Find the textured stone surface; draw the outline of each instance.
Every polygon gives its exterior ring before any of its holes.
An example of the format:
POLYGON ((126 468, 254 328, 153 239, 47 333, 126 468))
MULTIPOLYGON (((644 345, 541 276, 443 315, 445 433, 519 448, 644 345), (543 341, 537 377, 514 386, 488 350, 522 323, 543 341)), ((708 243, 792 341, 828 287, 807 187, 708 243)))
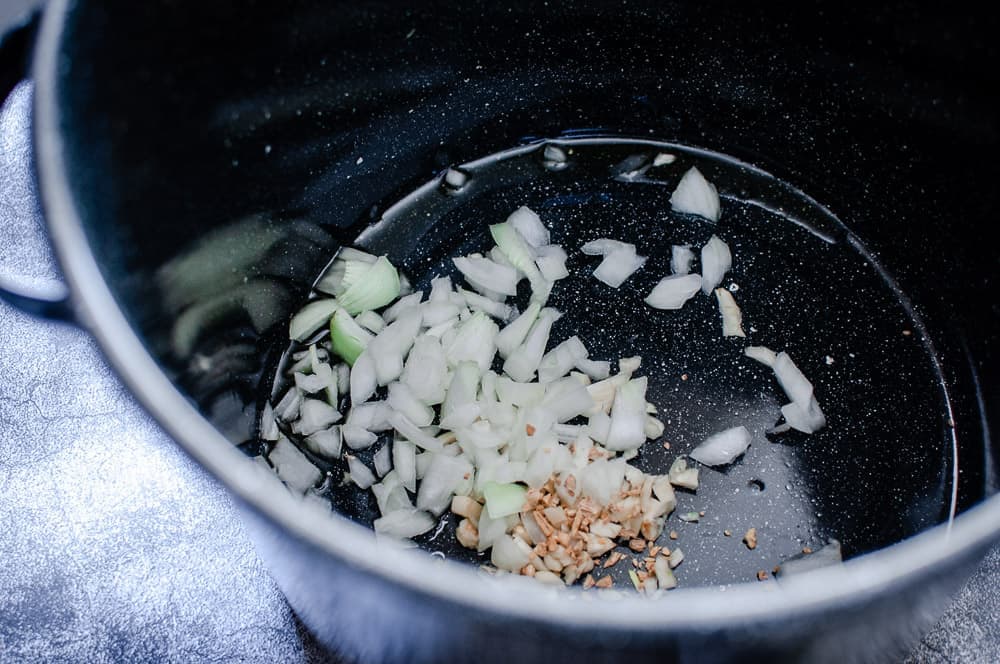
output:
MULTIPOLYGON (((91 338, 77 329, 33 320, 0 303, 0 607, 0 661, 149 661, 332 662, 302 630, 252 549, 225 491, 180 451, 134 401, 104 363, 91 338)), ((0 116, 0 270, 25 286, 50 286, 59 279, 40 225, 31 177, 27 124, 30 89, 22 87, 0 116)), ((1000 550, 995 550, 949 611, 907 662, 994 662, 1000 653, 1000 550)))

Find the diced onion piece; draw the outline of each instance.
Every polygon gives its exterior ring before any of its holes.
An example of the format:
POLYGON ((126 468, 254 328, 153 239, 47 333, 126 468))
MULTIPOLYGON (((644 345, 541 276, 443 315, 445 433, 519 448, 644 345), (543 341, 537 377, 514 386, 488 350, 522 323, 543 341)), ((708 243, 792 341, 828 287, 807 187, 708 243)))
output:
POLYGON ((616 289, 636 271, 644 265, 646 258, 637 255, 634 248, 624 247, 607 254, 593 274, 596 279, 616 289))
POLYGON ((747 346, 744 351, 745 356, 761 363, 768 367, 773 367, 777 358, 776 352, 764 346, 747 346))
POLYGON ((615 251, 626 249, 631 249, 634 253, 635 249, 635 245, 610 238, 601 238, 585 243, 581 248, 582 253, 593 256, 598 255, 605 256, 615 251))
POLYGON ((585 386, 573 378, 565 378, 549 384, 544 398, 541 405, 543 409, 551 413, 557 423, 566 422, 593 409, 595 402, 585 386))
POLYGON ((455 265, 471 285, 478 290, 485 289, 506 295, 516 295, 517 291, 518 273, 514 268, 498 264, 491 260, 480 257, 457 257, 452 259, 455 265))
MULTIPOLYGON (((316 289, 322 292, 337 296, 344 292, 350 284, 345 285, 344 280, 349 268, 353 273, 372 264, 377 260, 377 256, 352 248, 344 247, 338 253, 335 260, 321 278, 316 285, 316 289)), ((352 275, 352 284, 357 275, 352 275)))
POLYGON ((302 493, 314 486, 322 477, 321 471, 312 464, 301 451, 296 448, 288 439, 282 436, 268 455, 268 459, 281 479, 292 490, 302 493))
POLYGON ((432 451, 440 451, 442 447, 442 443, 436 438, 427 434, 405 417, 402 413, 392 412, 389 416, 389 421, 397 432, 406 439, 418 446, 424 449, 432 451))
POLYGON ((467 307, 475 311, 481 311, 503 322, 507 322, 515 312, 514 308, 501 302, 495 301, 478 294, 462 289, 458 289, 467 307))
POLYGON ((328 429, 322 430, 305 437, 304 442, 308 449, 312 452, 318 455, 326 458, 335 459, 340 457, 342 446, 341 426, 333 426, 328 429))
POLYGON ((702 284, 702 289, 705 294, 711 293, 721 282, 726 272, 732 267, 732 255, 727 244, 716 236, 712 235, 708 242, 701 248, 702 284))
POLYGON ((740 337, 746 337, 745 333, 742 328, 742 314, 739 307, 730 291, 724 288, 715 288, 715 293, 722 318, 723 337, 729 337, 733 336, 740 337))
POLYGON ((672 272, 677 275, 685 275, 691 272, 691 266, 695 256, 689 245, 673 245, 671 249, 671 259, 670 263, 672 272))
POLYGON ((777 354, 772 368, 780 385, 790 400, 797 405, 804 411, 808 411, 813 395, 813 387, 811 383, 794 363, 788 354, 783 351, 777 354))
POLYGON ((320 364, 317 368, 317 372, 311 375, 296 372, 293 375, 296 387, 306 393, 312 394, 325 389, 331 389, 336 393, 336 379, 330 366, 325 364, 320 364))
POLYGON ((576 361, 574 367, 587 375, 590 379, 597 380, 602 380, 608 377, 610 373, 610 362, 606 361, 599 361, 583 358, 576 361))
POLYGON ((377 334, 384 329, 386 323, 380 315, 373 311, 368 310, 362 312, 355 317, 355 321, 364 328, 375 334, 377 334))
POLYGON ((513 266, 527 277, 531 286, 534 300, 541 302, 547 300, 552 285, 544 278, 535 262, 535 254, 533 250, 517 230, 511 225, 506 223, 490 225, 490 232, 497 245, 513 266))
POLYGON ((410 539, 433 529, 436 525, 436 519, 426 512, 413 508, 394 511, 374 521, 373 527, 377 533, 400 539, 410 539))
POLYGON ((447 364, 443 348, 437 338, 427 335, 421 335, 416 340, 407 358, 400 380, 408 386, 415 397, 428 406, 441 403, 444 399, 446 392, 448 378, 447 373, 447 364))
POLYGON ((620 451, 635 449, 642 445, 646 440, 645 433, 645 395, 647 384, 647 377, 641 377, 631 380, 619 387, 615 395, 611 415, 611 424, 605 445, 609 450, 620 451))
POLYGON ((522 206, 516 210, 507 218, 506 223, 516 229, 528 244, 534 247, 538 247, 549 244, 550 240, 550 234, 548 228, 541 222, 540 218, 536 213, 526 206, 522 206))
POLYGON ((500 376, 496 382, 496 390, 498 398, 502 401, 521 407, 530 406, 539 403, 545 395, 545 386, 537 382, 529 383, 516 382, 505 376, 500 376))
POLYGON ((526 382, 532 379, 539 365, 547 344, 552 325, 561 315, 555 309, 547 308, 540 312, 538 317, 524 341, 515 351, 509 354, 503 366, 503 371, 515 380, 526 382))
POLYGON ((499 483, 490 481, 484 485, 483 492, 485 503, 485 507, 491 518, 496 519, 520 512, 524 507, 527 491, 525 487, 519 484, 511 483, 499 483))
POLYGON ((662 278, 645 299, 646 304, 656 309, 675 310, 682 308, 684 304, 702 288, 702 277, 697 274, 674 275, 662 278))
POLYGON ((796 402, 792 402, 782 407, 781 411, 788 425, 792 428, 805 433, 810 434, 824 427, 826 423, 825 417, 814 395, 810 400, 808 406, 804 409, 796 402))
POLYGON ((346 424, 341 427, 341 433, 345 444, 353 450, 358 451, 367 449, 373 445, 377 440, 377 435, 372 432, 357 425, 351 424, 346 424))
POLYGON ((291 387, 274 407, 275 416, 279 419, 285 422, 289 422, 297 418, 304 398, 301 391, 296 387, 291 387))
POLYGON ((685 458, 680 456, 672 463, 667 476, 670 483, 676 486, 693 490, 698 489, 699 473, 698 468, 689 468, 685 458))
POLYGON ((662 556, 657 556, 654 565, 654 572, 659 588, 665 590, 676 588, 678 584, 675 576, 669 565, 669 558, 662 556))
POLYGON ((373 396, 377 388, 377 380, 374 360, 371 353, 363 352, 356 360, 350 376, 350 392, 352 405, 358 405, 366 401, 373 396))
POLYGON ((538 381, 543 382, 550 382, 566 375, 576 364, 580 360, 586 359, 589 355, 588 351, 579 337, 574 335, 561 343, 543 356, 540 362, 538 370, 538 381))
POLYGON ((300 435, 307 436, 327 428, 341 419, 341 413, 325 402, 313 399, 306 399, 300 407, 299 417, 292 425, 293 432, 300 435))
POLYGON ((301 342, 326 325, 340 308, 337 300, 331 299, 318 299, 307 303, 291 320, 289 326, 289 335, 290 339, 301 342))
POLYGON ((380 513, 384 516, 399 510, 411 510, 413 506, 405 489, 401 483, 396 473, 390 471, 381 483, 374 484, 371 489, 376 498, 380 513))
POLYGON ((418 399, 406 383, 395 382, 388 385, 388 403, 390 407, 402 413, 412 422, 419 427, 429 426, 434 420, 434 411, 418 399))
POLYGON ((400 282, 398 272, 386 257, 382 256, 369 266, 337 299, 343 308, 353 315, 369 310, 381 308, 396 299, 400 293, 400 282))
POLYGON ((453 457, 443 454, 435 454, 422 479, 417 492, 417 507, 424 509, 438 516, 448 509, 452 496, 463 481, 474 472, 472 466, 464 459, 453 457))
POLYGON ((280 437, 280 433, 274 411, 270 403, 266 402, 262 410, 259 425, 259 436, 261 440, 268 441, 276 441, 280 437))
POLYGON ((423 297, 423 293, 419 291, 400 298, 382 314, 382 318, 386 324, 394 322, 400 315, 403 311, 420 305, 423 297))
POLYGON ((739 426, 717 433, 709 437, 691 452, 688 456, 702 464, 710 466, 718 466, 728 464, 743 454, 749 446, 751 439, 749 431, 743 426, 739 426))
POLYGON ((481 372, 488 370, 492 363, 496 350, 496 341, 499 331, 498 325, 482 312, 478 312, 461 324, 453 341, 449 344, 445 345, 444 352, 449 365, 453 367, 465 361, 471 361, 477 364, 481 372))
POLYGON ((375 476, 369 468, 355 456, 349 455, 347 456, 349 471, 352 481, 360 488, 364 490, 368 489, 374 484, 376 480, 375 476))
POLYGON ((498 568, 512 572, 516 572, 528 564, 530 549, 526 544, 520 545, 523 541, 502 533, 492 544, 491 563, 498 568))
POLYGON ((397 439, 392 444, 392 460, 393 466, 403 486, 411 492, 416 493, 416 448, 414 444, 407 440, 397 439))
POLYGON ((714 185, 707 181, 696 167, 691 167, 682 177, 670 199, 672 209, 681 213, 697 215, 714 222, 718 221, 721 213, 719 196, 714 185))
POLYGON ((389 414, 392 412, 387 403, 383 401, 376 401, 355 405, 349 410, 346 422, 346 424, 356 426, 369 431, 382 431, 392 428, 388 421, 389 414))
POLYGON ((376 473, 380 478, 385 476, 392 469, 391 450, 388 444, 384 445, 374 454, 373 459, 376 473))
POLYGON ((568 257, 565 251, 559 245, 546 245, 537 248, 537 256, 535 261, 543 277, 550 282, 558 281, 570 275, 565 265, 568 257))
POLYGON ((349 365, 353 366, 358 357, 374 337, 365 330, 343 309, 338 309, 330 321, 331 341, 331 348, 333 352, 345 360, 349 365))
POLYGON ((496 339, 497 349, 501 357, 505 359, 524 342, 541 310, 540 303, 532 302, 515 320, 511 322, 500 331, 496 339))

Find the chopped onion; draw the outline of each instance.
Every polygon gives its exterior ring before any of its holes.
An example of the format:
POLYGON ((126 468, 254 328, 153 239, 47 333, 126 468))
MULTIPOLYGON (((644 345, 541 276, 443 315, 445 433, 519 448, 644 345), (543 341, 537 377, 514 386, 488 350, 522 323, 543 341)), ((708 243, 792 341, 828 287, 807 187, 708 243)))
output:
POLYGON ((442 514, 448 507, 455 489, 461 484, 467 475, 471 475, 474 471, 468 462, 463 459, 435 453, 419 486, 417 494, 417 507, 438 515, 442 514))
POLYGON ((377 334, 383 330, 386 324, 383 318, 375 312, 369 310, 361 313, 356 316, 355 321, 362 327, 375 334, 377 334))
POLYGON ((781 411, 788 425, 792 428, 805 433, 810 434, 824 427, 826 423, 825 417, 815 397, 812 396, 807 407, 803 409, 798 402, 792 402, 782 407, 781 411))
POLYGON ((717 236, 712 235, 708 242, 701 249, 702 281, 702 289, 705 294, 711 293, 721 282, 726 272, 731 268, 732 256, 728 245, 717 236))
POLYGON ((325 364, 320 364, 317 368, 318 370, 315 374, 309 375, 297 372, 293 374, 294 380, 296 387, 306 393, 311 394, 326 389, 332 389, 336 392, 337 383, 331 367, 325 364))
POLYGON ((714 222, 718 221, 721 213, 719 196, 714 185, 708 182, 696 167, 691 167, 682 177, 670 199, 672 209, 681 213, 697 215, 714 222))
POLYGON ((377 401, 354 405, 350 410, 347 417, 346 424, 353 425, 371 431, 383 431, 392 428, 388 421, 388 418, 392 411, 384 401, 377 401))
POLYGON ((437 338, 426 334, 418 337, 415 341, 406 361, 400 380, 408 386, 415 397, 427 405, 435 405, 441 403, 445 397, 448 379, 447 372, 447 364, 443 348, 437 338))
POLYGON ((675 576, 669 565, 669 558, 662 556, 657 556, 654 565, 654 572, 659 588, 665 590, 676 588, 678 584, 675 576))
POLYGON ((506 219, 506 223, 513 227, 524 239, 529 244, 534 247, 538 247, 549 244, 550 240, 550 235, 549 231, 541 221, 538 215, 528 207, 522 206, 516 210, 506 219))
POLYGON ((261 412, 259 424, 259 436, 261 440, 268 441, 274 441, 278 440, 280 435, 274 410, 269 402, 265 402, 261 412))
POLYGON ((492 544, 491 563, 499 569, 516 572, 529 563, 530 548, 525 544, 521 547, 519 538, 512 537, 502 533, 492 544))
POLYGON ((613 251, 607 254, 593 274, 596 279, 616 289, 635 272, 645 264, 647 258, 637 255, 635 249, 631 245, 613 251))
MULTIPOLYGON (((343 282, 349 267, 353 273, 365 269, 377 260, 377 256, 353 248, 345 247, 338 252, 335 260, 321 278, 316 285, 316 289, 322 292, 337 296, 343 293, 347 287, 343 282)), ((352 277, 352 282, 358 277, 355 273, 352 277)))
POLYGON ((342 446, 341 426, 333 426, 328 429, 318 431, 306 437, 304 440, 306 447, 312 452, 320 456, 327 458, 336 459, 340 457, 342 446))
POLYGON ((672 485, 693 490, 698 489, 699 477, 699 472, 697 468, 689 468, 685 458, 683 457, 678 457, 671 466, 668 472, 668 480, 672 485))
POLYGON ((472 361, 478 365, 480 372, 484 372, 490 368, 496 351, 496 341, 499 331, 498 325, 482 312, 477 312, 458 328, 458 332, 453 341, 445 346, 445 355, 449 365, 453 367, 465 361, 472 361))
POLYGON ((674 245, 671 249, 671 259, 670 263, 672 272, 677 275, 685 275, 691 272, 691 266, 695 256, 689 245, 674 245))
POLYGON ((610 373, 610 362, 606 361, 598 361, 584 358, 577 360, 574 366, 593 380, 602 380, 608 377, 610 373))
POLYGON ((656 309, 675 310, 682 308, 684 304, 702 288, 702 277, 697 274, 676 274, 661 279, 645 299, 646 304, 656 309))
POLYGON ((496 387, 497 396, 500 400, 520 407, 529 406, 539 403, 545 395, 545 386, 539 382, 529 383, 516 382, 505 376, 497 378, 496 387))
POLYGON ((401 539, 406 539, 414 537, 431 530, 436 526, 436 519, 426 512, 414 508, 397 510, 375 520, 373 526, 377 533, 401 539))
POLYGON ((395 382, 388 385, 388 403, 390 407, 400 412, 418 427, 429 426, 434 420, 434 411, 418 399, 406 383, 395 382))
POLYGON ((546 308, 539 313, 538 317, 521 346, 509 354, 503 366, 503 370, 513 379, 523 382, 531 380, 537 369, 544 353, 548 340, 552 325, 560 316, 559 312, 554 309, 546 308))
POLYGON ((497 349, 501 357, 505 359, 523 343, 541 310, 541 304, 532 301, 523 313, 501 330, 497 336, 496 341, 497 349))
POLYGON ((746 357, 753 359, 769 367, 773 367, 776 361, 777 357, 776 353, 769 348, 762 346, 749 346, 745 348, 744 353, 746 357))
POLYGON ((268 459, 283 482, 291 489, 300 493, 304 492, 318 483, 322 476, 321 471, 312 464, 301 451, 294 446, 288 439, 282 436, 268 455, 268 459))
POLYGON ((777 354, 772 368, 780 385, 790 400, 797 405, 804 411, 808 411, 813 395, 813 387, 811 383, 798 368, 787 353, 781 352, 777 354))
POLYGON ((716 466, 728 464, 743 454, 749 446, 751 439, 749 431, 743 426, 738 426, 713 435, 708 438, 692 451, 688 456, 698 462, 710 466, 716 466))
POLYGON ((468 404, 475 403, 480 381, 480 372, 478 366, 475 362, 467 361, 458 364, 455 368, 448 388, 447 395, 441 408, 441 418, 447 418, 458 409, 468 404))
POLYGON ((336 299, 319 299, 308 302, 291 320, 289 326, 289 339, 302 342, 327 324, 333 315, 341 308, 336 299))
POLYGON ((382 318, 386 324, 392 323, 406 310, 420 305, 423 297, 423 293, 418 291, 399 299, 382 314, 382 318))
POLYGON ((561 343, 543 356, 538 366, 538 381, 543 382, 550 382, 566 375, 570 370, 576 366, 577 361, 585 359, 589 356, 588 351, 578 336, 574 335, 561 343))
POLYGON ((424 449, 432 451, 440 451, 442 447, 442 443, 437 439, 425 433, 402 414, 397 412, 392 412, 389 416, 389 421, 397 432, 406 439, 418 446, 424 449))
MULTIPOLYGON (((373 264, 365 264, 366 269, 357 277, 337 299, 343 308, 353 315, 366 311, 381 308, 396 299, 400 293, 400 282, 398 272, 385 256, 381 256, 373 264)), ((344 279, 344 285, 351 275, 350 267, 361 263, 355 262, 349 264, 344 279)))
POLYGON ((546 390, 545 397, 541 404, 543 408, 552 414, 556 422, 561 423, 568 421, 593 409, 595 404, 593 399, 586 387, 574 378, 566 378, 551 383, 546 390))
POLYGON ((376 498, 380 513, 384 516, 396 511, 413 509, 413 506, 406 491, 395 472, 389 471, 381 483, 374 484, 371 489, 376 498))
POLYGON ((503 322, 507 322, 516 311, 514 308, 501 302, 495 301, 475 293, 462 289, 458 289, 467 307, 475 311, 481 311, 503 322))
POLYGON ((582 253, 594 256, 598 255, 605 256, 615 251, 630 249, 634 252, 636 248, 634 244, 627 243, 617 240, 609 238, 601 238, 585 243, 581 248, 582 253))
POLYGON ((518 278, 517 269, 496 263, 492 260, 480 257, 457 257, 452 259, 455 265, 463 275, 468 283, 478 290, 484 289, 505 295, 516 295, 518 278))
POLYGON ((373 456, 373 460, 376 472, 380 478, 385 476, 392 469, 391 455, 390 457, 391 451, 389 445, 387 444, 381 447, 373 456))
POLYGON ((622 451, 638 448, 646 440, 645 433, 645 395, 647 384, 647 377, 641 377, 627 382, 618 389, 615 395, 612 409, 610 429, 607 437, 606 446, 609 450, 622 451))
POLYGON ((313 399, 307 399, 301 405, 298 419, 292 425, 292 431, 297 434, 307 436, 327 428, 341 419, 341 413, 325 402, 313 399))
POLYGON ((733 296, 730 291, 724 288, 715 288, 715 293, 718 303, 719 310, 722 316, 723 337, 729 337, 733 336, 742 337, 746 336, 742 328, 742 313, 733 296))
POLYGON ((358 357, 374 337, 365 330, 343 309, 338 309, 330 320, 331 346, 332 351, 345 360, 352 367, 358 357))
POLYGON ((414 444, 406 440, 396 439, 392 444, 392 465, 399 477, 400 481, 405 488, 411 492, 416 493, 416 448, 414 444))
POLYGON ((570 275, 565 265, 568 257, 565 251, 559 245, 546 245, 537 248, 537 256, 535 261, 543 277, 550 282, 558 281, 570 275))
POLYGON ((347 457, 350 475, 353 482, 360 488, 364 490, 369 488, 374 484, 376 480, 375 476, 369 468, 355 456, 349 454, 347 457))
POLYGON ((277 418, 285 422, 289 422, 298 417, 301 405, 304 398, 301 391, 296 387, 291 387, 275 406, 274 411, 277 418))
POLYGON ((351 424, 346 424, 341 427, 341 433, 345 444, 353 450, 358 451, 366 449, 372 446, 377 440, 377 435, 372 432, 357 425, 351 424))
POLYGON ((373 396, 377 388, 377 380, 374 360, 371 353, 363 352, 356 360, 350 376, 350 392, 352 405, 358 405, 366 401, 373 396))
POLYGON ((491 481, 485 484, 483 490, 486 510, 491 518, 496 519, 520 512, 524 507, 527 489, 520 484, 510 483, 503 484, 491 481))

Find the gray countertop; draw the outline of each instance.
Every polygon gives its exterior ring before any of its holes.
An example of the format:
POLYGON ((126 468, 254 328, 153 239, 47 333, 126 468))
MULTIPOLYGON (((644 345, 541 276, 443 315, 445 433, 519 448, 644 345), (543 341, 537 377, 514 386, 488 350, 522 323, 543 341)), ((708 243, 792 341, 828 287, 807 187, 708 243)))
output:
MULTIPOLYGON (((0 647, 0 661, 150 661, 333 662, 301 628, 251 546, 226 491, 172 443, 122 386, 86 333, 70 326, 41 322, 0 303, 0 647)), ((30 86, 22 85, 0 113, 0 273, 27 287, 52 287, 60 282, 42 228, 32 179, 29 128, 30 86)), ((914 662, 996 662, 1000 656, 1000 551, 994 550, 931 634, 907 660, 914 662)))

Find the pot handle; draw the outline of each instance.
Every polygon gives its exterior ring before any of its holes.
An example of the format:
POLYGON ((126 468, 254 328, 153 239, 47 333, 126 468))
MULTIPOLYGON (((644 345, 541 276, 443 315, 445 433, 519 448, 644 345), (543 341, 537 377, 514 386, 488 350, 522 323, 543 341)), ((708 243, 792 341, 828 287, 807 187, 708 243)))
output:
MULTIPOLYGON (((29 59, 40 18, 40 11, 36 10, 27 14, 5 33, 0 36, 0 104, 5 102, 17 84, 26 77, 29 63, 29 59)), ((75 320, 68 296, 64 294, 45 294, 24 292, 0 274, 0 300, 5 302, 29 314, 51 320, 64 321, 75 320)))

